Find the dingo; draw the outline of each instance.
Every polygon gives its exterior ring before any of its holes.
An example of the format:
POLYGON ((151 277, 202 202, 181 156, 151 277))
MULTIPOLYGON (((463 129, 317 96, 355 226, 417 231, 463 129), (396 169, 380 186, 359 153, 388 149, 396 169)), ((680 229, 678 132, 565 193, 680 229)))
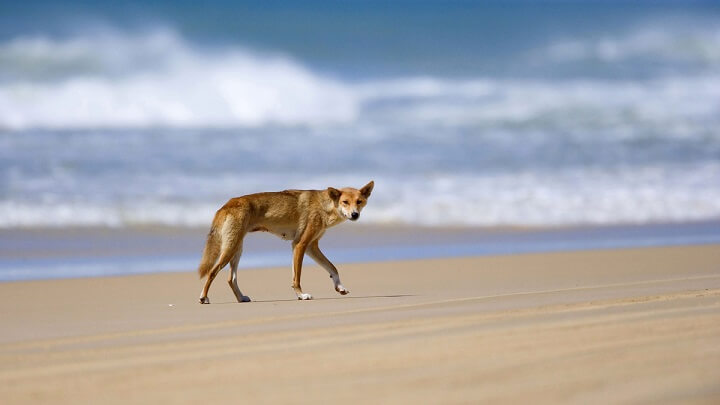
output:
POLYGON ((350 293, 341 283, 337 269, 320 250, 318 242, 328 228, 343 222, 347 219, 357 220, 373 189, 375 183, 372 181, 360 189, 349 188, 337 189, 330 187, 326 190, 291 190, 253 194, 231 199, 217 211, 212 224, 198 271, 201 278, 207 276, 207 280, 201 293, 200 304, 209 304, 208 291, 216 275, 229 263, 231 269, 228 282, 239 302, 249 302, 250 298, 242 294, 237 284, 237 269, 242 250, 243 239, 247 232, 266 231, 287 240, 292 240, 293 254, 293 280, 292 287, 299 300, 310 300, 313 296, 302 292, 300 281, 303 258, 306 252, 330 274, 336 291, 343 295, 350 293))

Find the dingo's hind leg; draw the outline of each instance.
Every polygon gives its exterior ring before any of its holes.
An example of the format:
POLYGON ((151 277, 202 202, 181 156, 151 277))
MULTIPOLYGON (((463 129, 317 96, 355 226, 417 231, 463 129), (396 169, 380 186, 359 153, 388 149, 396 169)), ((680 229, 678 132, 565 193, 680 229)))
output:
POLYGON ((251 301, 250 297, 243 295, 237 284, 237 272, 239 260, 241 256, 242 252, 242 241, 240 241, 239 246, 235 255, 230 262, 230 267, 231 271, 228 280, 228 282, 236 298, 239 303, 251 301))
POLYGON ((232 257, 232 251, 230 254, 226 254, 223 251, 219 259, 213 267, 203 288, 200 299, 200 304, 209 304, 208 292, 211 285, 217 275, 228 263, 232 257))
MULTIPOLYGON (((243 226, 243 221, 236 222, 235 220, 229 218, 225 222, 222 228, 222 243, 219 257, 210 271, 206 282, 204 286, 199 300, 201 304, 209 304, 208 293, 210 286, 219 272, 235 257, 239 258, 238 248, 242 247, 242 240, 245 234, 245 230, 243 226)), ((235 293, 235 288, 232 289, 235 293)), ((231 278, 232 280, 232 271, 231 278)))

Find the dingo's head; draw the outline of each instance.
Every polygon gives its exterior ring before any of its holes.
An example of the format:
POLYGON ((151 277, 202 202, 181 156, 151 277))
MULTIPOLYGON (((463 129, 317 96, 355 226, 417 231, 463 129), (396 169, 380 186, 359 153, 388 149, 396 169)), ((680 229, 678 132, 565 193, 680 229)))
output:
POLYGON ((361 211, 365 206, 374 186, 374 181, 370 181, 369 183, 360 189, 350 188, 343 188, 339 190, 331 187, 328 188, 328 192, 335 205, 335 206, 343 217, 354 221, 358 219, 361 211))

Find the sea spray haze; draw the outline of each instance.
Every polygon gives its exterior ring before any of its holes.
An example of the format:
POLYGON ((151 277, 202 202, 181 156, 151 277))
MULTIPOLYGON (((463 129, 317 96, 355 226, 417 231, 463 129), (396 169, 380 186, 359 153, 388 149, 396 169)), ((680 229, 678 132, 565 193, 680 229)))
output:
POLYGON ((430 1, 296 2, 290 5, 273 2, 100 2, 2 4, 0 15, 0 227, 68 225, 123 225, 136 224, 207 225, 216 209, 229 197, 263 190, 358 185, 373 177, 379 186, 365 222, 476 225, 537 225, 634 223, 715 219, 720 217, 720 9, 715 2, 476 2, 430 1))

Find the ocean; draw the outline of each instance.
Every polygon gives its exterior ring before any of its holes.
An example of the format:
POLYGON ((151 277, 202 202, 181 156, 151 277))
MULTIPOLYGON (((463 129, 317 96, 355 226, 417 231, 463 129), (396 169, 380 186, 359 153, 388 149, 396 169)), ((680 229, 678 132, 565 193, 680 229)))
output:
POLYGON ((217 208, 232 196, 290 188, 360 187, 373 178, 377 186, 362 221, 371 224, 477 227, 645 224, 716 220, 720 218, 720 2, 481 1, 370 1, 327 2, 129 1, 6 2, 0 6, 0 228, 179 226, 207 226, 217 208))

